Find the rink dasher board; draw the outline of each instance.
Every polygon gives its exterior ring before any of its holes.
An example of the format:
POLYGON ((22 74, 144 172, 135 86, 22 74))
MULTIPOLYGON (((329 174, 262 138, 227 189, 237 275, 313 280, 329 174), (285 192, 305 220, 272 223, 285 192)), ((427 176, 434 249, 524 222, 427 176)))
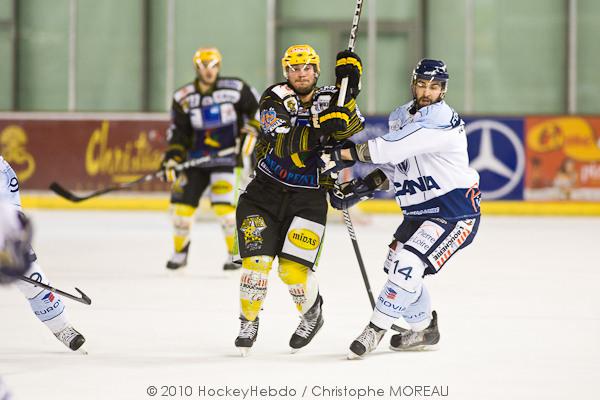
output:
MULTIPOLYGON (((166 211, 169 206, 168 194, 152 195, 131 192, 117 196, 105 196, 78 203, 73 203, 49 193, 29 194, 22 194, 22 204, 25 209, 56 209, 89 210, 147 210, 166 211)), ((542 216, 600 216, 600 202, 565 201, 483 201, 481 205, 482 215, 519 215, 542 216)), ((400 209, 394 200, 383 200, 375 199, 362 202, 357 206, 360 211, 366 214, 400 214, 400 209)), ((200 205, 200 210, 208 211, 210 207, 208 199, 203 198, 200 205)))

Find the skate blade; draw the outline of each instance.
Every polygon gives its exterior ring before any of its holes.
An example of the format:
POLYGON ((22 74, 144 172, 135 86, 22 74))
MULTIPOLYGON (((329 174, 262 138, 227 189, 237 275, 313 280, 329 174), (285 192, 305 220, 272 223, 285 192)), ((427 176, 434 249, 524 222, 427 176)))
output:
POLYGON ((364 357, 362 356, 357 354, 351 351, 347 354, 347 359, 350 360, 356 360, 361 359, 364 357))
POLYGON ((78 349, 74 351, 77 352, 83 355, 88 355, 88 353, 87 349, 83 346, 78 349))
POLYGON ((242 357, 247 357, 249 355, 251 348, 249 347, 238 347, 239 350, 242 357))
POLYGON ((408 348, 400 348, 394 347, 390 345, 388 349, 399 352, 420 352, 435 351, 439 349, 438 345, 421 345, 408 348))
POLYGON ((297 353, 302 349, 300 348, 291 348, 290 346, 290 353, 293 354, 297 353))

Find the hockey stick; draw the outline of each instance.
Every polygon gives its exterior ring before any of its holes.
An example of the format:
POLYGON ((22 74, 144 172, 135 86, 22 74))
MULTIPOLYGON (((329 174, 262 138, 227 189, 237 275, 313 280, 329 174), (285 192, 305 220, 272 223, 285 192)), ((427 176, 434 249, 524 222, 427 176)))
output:
MULTIPOLYGON (((351 240, 364 283, 366 288, 370 303, 372 308, 375 309, 375 303, 373 295, 367 275, 363 260, 361 255, 353 225, 347 208, 343 208, 343 216, 346 227, 351 240)), ((348 50, 352 51, 354 50, 362 8, 363 0, 356 0, 356 5, 352 23, 348 45, 348 50)), ((343 107, 348 85, 348 77, 343 77, 340 87, 340 91, 337 103, 337 107, 343 107)), ((405 329, 395 326, 397 325, 392 325, 391 329, 401 333, 405 329)))
MULTIPOLYGON (((363 0, 356 0, 356 5, 352 23, 348 45, 348 50, 353 51, 355 47, 355 43, 362 9, 363 0)), ((346 95, 348 83, 348 77, 343 77, 340 87, 340 91, 337 103, 337 107, 343 107, 346 95)))
POLYGON ((38 287, 46 289, 52 292, 87 305, 91 305, 91 300, 84 292, 77 288, 74 289, 81 295, 81 297, 75 296, 53 287, 24 276, 18 276, 17 278, 38 287))
MULTIPOLYGON (((351 240, 364 283, 371 306, 374 310, 375 306, 374 296, 372 292, 368 278, 364 264, 358 244, 355 231, 347 208, 343 208, 343 216, 346 227, 351 240)), ((402 332, 406 330, 395 325, 392 325, 391 329, 398 332, 402 332)))
MULTIPOLYGON (((145 182, 164 177, 164 170, 160 170, 146 175, 134 181, 123 183, 121 183, 96 191, 84 196, 78 196, 65 188, 56 182, 52 182, 48 188, 61 197, 72 202, 79 202, 102 195, 109 192, 125 189, 139 184, 145 182)), ((234 153, 236 148, 230 147, 222 150, 213 155, 193 159, 177 165, 173 168, 178 172, 198 165, 210 161, 215 158, 223 157, 234 153)))

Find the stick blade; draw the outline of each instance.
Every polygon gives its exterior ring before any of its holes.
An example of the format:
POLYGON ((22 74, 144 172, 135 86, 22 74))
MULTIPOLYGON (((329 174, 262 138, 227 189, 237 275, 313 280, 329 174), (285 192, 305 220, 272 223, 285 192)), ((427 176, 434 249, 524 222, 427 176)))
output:
POLYGON ((92 301, 91 300, 84 292, 77 288, 75 288, 76 291, 80 293, 81 297, 81 302, 87 305, 91 305, 92 301))
POLYGON ((56 182, 52 182, 49 187, 49 189, 59 196, 73 202, 78 202, 83 200, 83 199, 75 195, 71 192, 66 189, 56 182))

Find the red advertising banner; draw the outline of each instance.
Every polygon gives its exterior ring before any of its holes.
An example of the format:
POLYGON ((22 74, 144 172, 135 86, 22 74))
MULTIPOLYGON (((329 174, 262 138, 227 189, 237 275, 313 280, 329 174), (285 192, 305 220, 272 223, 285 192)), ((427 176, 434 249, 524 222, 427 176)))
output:
POLYGON ((596 201, 600 200, 600 117, 572 117, 527 117, 525 123, 526 170, 525 181, 525 200, 587 200, 596 201))
MULTIPOLYGON (((0 119, 0 150, 2 155, 11 165, 18 175, 23 190, 47 190, 50 183, 55 180, 70 190, 96 190, 113 183, 131 181, 146 174, 157 171, 166 145, 166 130, 168 123, 166 116, 165 120, 91 119, 76 119, 72 118, 58 119, 0 119)), ((153 181, 139 186, 136 190, 167 190, 166 185, 158 181, 153 181)))

